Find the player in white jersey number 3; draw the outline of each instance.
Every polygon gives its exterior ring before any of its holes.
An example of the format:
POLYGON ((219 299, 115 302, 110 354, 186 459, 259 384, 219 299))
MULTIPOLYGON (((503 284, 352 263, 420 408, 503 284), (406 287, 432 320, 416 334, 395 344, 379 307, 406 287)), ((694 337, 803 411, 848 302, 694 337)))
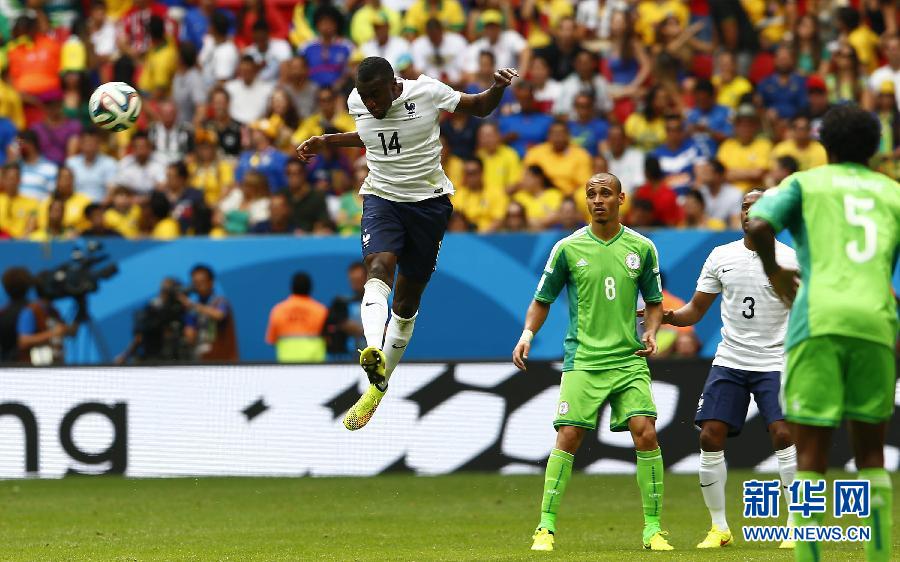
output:
MULTIPOLYGON (((761 190, 754 190, 743 196, 741 218, 745 234, 743 239, 714 248, 705 262, 691 301, 677 310, 664 310, 663 323, 678 326, 690 326, 700 321, 721 292, 722 341, 719 345, 698 406, 694 424, 701 428, 700 484, 703 497, 711 516, 712 526, 705 539, 698 544, 697 548, 717 548, 729 545, 734 541, 725 516, 725 485, 727 476, 724 452, 726 438, 738 435, 743 427, 752 394, 768 429, 777 460, 784 498, 796 472, 796 452, 779 401, 781 369, 784 363, 784 343, 789 311, 773 290, 747 234, 749 209, 762 195, 761 190)), ((779 264, 790 269, 798 268, 794 250, 779 242, 775 248, 779 264)), ((784 541, 780 548, 793 548, 793 542, 784 541)))
POLYGON ((458 112, 485 118, 498 106, 504 90, 518 74, 515 69, 502 69, 494 73, 494 84, 486 91, 472 95, 456 91, 439 81, 424 75, 413 81, 397 78, 389 62, 381 57, 368 57, 361 62, 357 71, 356 86, 348 98, 348 110, 356 121, 357 132, 323 135, 310 138, 297 147, 298 157, 305 162, 326 146, 365 148, 368 174, 362 185, 363 211, 361 222, 361 241, 367 275, 361 311, 363 328, 367 346, 360 354, 360 363, 370 382, 369 387, 344 418, 345 428, 356 431, 368 423, 385 393, 392 373, 401 359, 412 333, 422 294, 436 266, 438 252, 452 209, 449 197, 455 190, 440 165, 439 119, 441 111, 458 112), (395 292, 388 326, 388 298, 393 286, 395 292))

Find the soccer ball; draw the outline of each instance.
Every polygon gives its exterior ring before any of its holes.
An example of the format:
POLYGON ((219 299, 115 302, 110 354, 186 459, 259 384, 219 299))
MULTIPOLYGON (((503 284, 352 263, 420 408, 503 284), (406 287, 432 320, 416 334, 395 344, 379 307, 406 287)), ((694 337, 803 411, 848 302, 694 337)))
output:
POLYGON ((102 128, 115 132, 125 130, 133 126, 140 114, 142 106, 141 98, 133 87, 123 82, 111 82, 100 85, 92 94, 89 101, 89 112, 93 123, 102 128))

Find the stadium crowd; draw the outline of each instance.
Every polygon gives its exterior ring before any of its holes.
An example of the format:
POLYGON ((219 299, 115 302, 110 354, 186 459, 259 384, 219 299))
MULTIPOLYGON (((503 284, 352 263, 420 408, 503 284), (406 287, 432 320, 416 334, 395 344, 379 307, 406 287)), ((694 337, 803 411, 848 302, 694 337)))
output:
POLYGON ((486 120, 446 114, 442 127, 444 169, 456 187, 451 231, 506 232, 575 228, 585 220, 585 202, 579 191, 592 172, 609 171, 618 176, 628 194, 625 223, 638 228, 659 226, 720 229, 737 226, 740 198, 749 188, 773 186, 790 173, 826 163, 825 151, 816 139, 821 116, 835 103, 857 103, 877 114, 882 124, 882 144, 873 166, 895 178, 900 176, 900 9, 890 0, 396 0, 10 0, 0 4, 0 33, 4 38, 0 92, 0 234, 4 237, 47 241, 84 235, 166 239, 189 235, 300 234, 358 234, 362 206, 357 191, 367 172, 359 149, 330 149, 306 165, 293 157, 294 146, 312 135, 355 129, 346 105, 357 65, 366 56, 383 56, 404 79, 424 73, 470 93, 490 87, 495 68, 515 66, 522 76, 506 94, 498 110, 486 120), (136 128, 113 135, 92 127, 86 103, 95 85, 114 80, 136 85, 145 107, 136 128))

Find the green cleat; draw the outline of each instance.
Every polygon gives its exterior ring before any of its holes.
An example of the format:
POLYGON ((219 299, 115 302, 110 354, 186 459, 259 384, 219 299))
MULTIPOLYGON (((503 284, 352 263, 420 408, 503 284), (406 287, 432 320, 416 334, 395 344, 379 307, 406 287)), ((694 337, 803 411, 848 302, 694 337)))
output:
POLYGON ((386 391, 381 391, 374 384, 369 386, 366 391, 350 409, 345 416, 343 422, 346 429, 353 431, 363 428, 370 421, 382 399, 386 391))
POLYGON ((385 365, 386 361, 384 353, 378 348, 370 345, 360 352, 359 363, 365 372, 370 383, 374 385, 380 385, 384 383, 385 379, 385 365))

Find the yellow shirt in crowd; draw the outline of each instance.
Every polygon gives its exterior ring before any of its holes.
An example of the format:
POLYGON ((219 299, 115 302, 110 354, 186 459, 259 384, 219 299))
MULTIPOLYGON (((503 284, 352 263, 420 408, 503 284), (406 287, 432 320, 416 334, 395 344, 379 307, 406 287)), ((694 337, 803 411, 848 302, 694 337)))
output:
POLYGON ((234 183, 234 166, 227 161, 223 160, 208 165, 200 166, 194 162, 188 163, 189 180, 189 184, 193 187, 202 191, 207 204, 211 206, 215 206, 221 198, 226 188, 234 183))
POLYGON ((860 63, 868 74, 872 72, 878 67, 878 50, 880 42, 879 36, 870 28, 866 25, 861 25, 848 34, 847 41, 853 47, 857 54, 860 63))
POLYGON ((684 2, 680 0, 665 0, 661 2, 654 0, 642 0, 637 6, 637 17, 635 23, 635 30, 647 45, 653 44, 655 40, 655 29, 658 23, 671 14, 677 17, 683 29, 687 27, 690 13, 684 2))
POLYGON ((823 145, 817 141, 811 141, 809 145, 804 149, 799 148, 793 139, 788 139, 777 144, 772 151, 773 166, 776 158, 783 156, 790 156, 797 160, 801 171, 807 170, 819 166, 828 164, 827 153, 823 145))
POLYGON ((718 92, 716 101, 720 105, 734 109, 740 104, 741 97, 753 91, 753 87, 749 80, 742 76, 737 76, 729 82, 723 83, 719 77, 713 77, 712 81, 718 92))
POLYGON ((525 210, 528 221, 542 223, 558 211, 564 197, 562 193, 557 189, 546 189, 537 195, 522 191, 518 192, 513 195, 513 200, 522 205, 525 210))
POLYGON ((463 185, 464 175, 464 165, 462 159, 457 156, 451 154, 442 165, 444 171, 454 188, 456 189, 463 185))
POLYGON ((30 221, 37 218, 40 208, 40 203, 36 200, 25 196, 19 195, 12 198, 5 194, 0 194, 0 228, 14 238, 20 238, 24 237, 30 221))
POLYGON ((5 81, 0 80, 0 117, 4 117, 12 121, 16 128, 20 130, 24 129, 26 124, 21 96, 10 84, 5 81))
POLYGON ((416 0, 406 13, 404 21, 404 31, 418 35, 424 34, 427 20, 433 17, 441 21, 446 28, 452 31, 459 32, 463 30, 466 21, 465 14, 458 0, 439 0, 433 9, 427 0, 416 0))
POLYGON ((373 22, 375 18, 380 16, 387 21, 389 28, 389 34, 393 36, 399 35, 402 30, 403 23, 401 15, 394 10, 383 5, 379 8, 375 8, 367 4, 359 8, 353 15, 350 25, 350 35, 355 44, 360 46, 374 38, 373 22))
MULTIPOLYGON (((85 218, 84 213, 85 208, 92 202, 91 198, 81 193, 75 192, 65 202, 64 206, 63 225, 66 228, 73 228, 80 231, 90 227, 89 221, 85 218)), ((49 208, 53 198, 48 198, 40 203, 39 219, 38 224, 40 229, 46 229, 49 219, 49 208)))
POLYGON ((470 222, 474 224, 479 232, 489 231, 496 223, 504 218, 509 200, 505 193, 485 190, 475 191, 464 188, 458 188, 452 199, 454 208, 465 216, 470 222))
POLYGON ((522 164, 516 150, 506 145, 501 145, 493 155, 484 150, 477 151, 477 157, 482 161, 484 170, 484 182, 486 190, 505 192, 508 187, 513 185, 520 181, 522 173, 522 164))
POLYGON ((590 154, 582 148, 572 144, 562 153, 557 153, 547 141, 532 147, 527 151, 523 162, 524 166, 539 165, 554 185, 566 195, 570 195, 577 190, 583 187, 592 174, 593 167, 590 154))
MULTIPOLYGON (((732 137, 723 142, 718 151, 717 158, 728 170, 768 169, 772 150, 772 143, 767 139, 758 136, 753 142, 745 146, 732 137)), ((760 186, 748 181, 734 181, 735 185, 745 191, 760 186)))
POLYGON ((171 240, 179 237, 181 233, 179 225, 177 221, 170 216, 159 221, 153 229, 151 233, 151 238, 159 240, 171 240))
POLYGON ((152 92, 159 90, 169 91, 178 63, 178 51, 172 41, 167 41, 165 44, 148 50, 138 83, 141 90, 152 92))
MULTIPOLYGON (((325 132, 321 124, 326 120, 320 113, 316 113, 307 118, 302 121, 292 136, 291 141, 294 145, 298 145, 311 137, 321 135, 325 132)), ((348 113, 342 112, 337 112, 331 123, 339 132, 350 132, 356 130, 355 121, 348 113)))
POLYGON ((107 209, 104 214, 104 220, 108 228, 116 230, 125 238, 136 238, 139 233, 140 208, 136 205, 132 205, 123 213, 114 208, 107 209))
POLYGON ((633 141, 634 145, 642 150, 647 151, 652 150, 665 141, 665 125, 664 120, 661 116, 648 121, 642 113, 634 112, 627 118, 624 126, 626 135, 633 141))

